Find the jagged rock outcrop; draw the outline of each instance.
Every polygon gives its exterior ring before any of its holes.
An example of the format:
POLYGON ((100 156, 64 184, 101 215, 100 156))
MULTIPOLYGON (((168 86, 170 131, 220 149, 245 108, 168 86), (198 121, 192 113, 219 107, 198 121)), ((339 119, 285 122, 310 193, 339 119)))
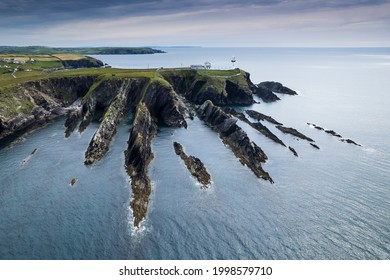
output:
POLYGON ((157 81, 148 84, 139 96, 134 99, 137 102, 135 115, 127 149, 125 152, 125 165, 128 173, 131 178, 131 183, 133 194, 131 205, 134 217, 134 226, 138 227, 147 212, 149 197, 151 193, 151 183, 148 174, 148 166, 153 157, 151 146, 151 142, 157 131, 157 124, 160 123, 175 127, 188 127, 185 118, 188 110, 176 95, 172 88, 157 81))
POLYGON ((297 137, 310 142, 314 142, 314 140, 301 133, 295 129, 294 128, 290 128, 279 125, 275 127, 281 131, 286 134, 290 134, 297 137))
POLYGON ((267 103, 274 102, 280 100, 280 98, 270 90, 267 88, 263 87, 259 85, 258 85, 255 91, 256 95, 260 97, 263 101, 267 103))
POLYGON ((219 133, 220 137, 225 144, 230 147, 233 152, 240 162, 250 168, 256 176, 265 180, 268 180, 273 183, 271 176, 262 168, 261 163, 266 161, 267 157, 260 147, 259 147, 253 142, 251 142, 246 133, 236 124, 236 120, 231 117, 218 107, 208 100, 197 109, 199 118, 215 131, 219 133))
POLYGON ((149 201, 149 197, 151 193, 151 183, 148 174, 148 168, 149 164, 153 158, 153 155, 151 147, 151 142, 157 131, 157 127, 148 109, 145 104, 142 102, 138 104, 128 144, 128 148, 125 152, 125 163, 126 169, 131 179, 131 183, 133 195, 131 203, 131 207, 133 211, 134 221, 134 226, 138 227, 141 221, 146 215, 149 201))
POLYGON ((272 91, 273 92, 284 94, 293 95, 297 95, 297 92, 289 88, 282 85, 281 83, 272 81, 264 81, 266 82, 262 82, 257 86, 261 87, 266 88, 272 91))
POLYGON ((116 128, 122 118, 128 110, 129 104, 129 98, 131 90, 132 84, 137 82, 135 80, 127 79, 123 79, 122 84, 117 94, 111 103, 106 110, 102 121, 98 129, 95 133, 91 141, 85 154, 85 164, 92 164, 94 161, 102 159, 108 150, 111 142, 113 138, 116 133, 116 128))
POLYGON ((281 99, 276 95, 275 96, 274 92, 284 94, 293 95, 297 95, 297 93, 289 88, 282 85, 281 83, 277 82, 270 81, 266 81, 259 84, 258 84, 255 90, 256 93, 264 102, 268 103, 276 101, 281 99))
POLYGON ((277 121, 273 118, 272 117, 261 113, 253 110, 245 110, 246 113, 252 118, 258 121, 263 121, 265 120, 276 125, 283 125, 283 124, 277 121))
POLYGON ((266 137, 279 144, 286 147, 282 140, 281 140, 274 134, 265 126, 259 122, 255 123, 250 122, 243 113, 238 112, 232 108, 224 107, 226 108, 221 108, 225 113, 230 114, 236 117, 242 121, 246 123, 259 132, 266 137))
POLYGON ((204 189, 208 188, 211 182, 211 177, 201 160, 199 158, 192 156, 188 156, 184 151, 182 145, 176 142, 173 143, 173 144, 175 152, 184 162, 187 168, 190 172, 198 181, 202 186, 204 189))

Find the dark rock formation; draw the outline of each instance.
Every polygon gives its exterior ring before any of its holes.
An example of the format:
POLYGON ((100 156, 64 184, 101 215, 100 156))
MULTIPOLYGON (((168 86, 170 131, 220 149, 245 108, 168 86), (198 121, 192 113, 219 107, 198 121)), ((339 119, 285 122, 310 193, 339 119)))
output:
POLYGON ((81 116, 81 110, 77 109, 76 110, 70 111, 69 110, 68 115, 64 125, 66 129, 65 133, 65 137, 68 138, 75 129, 77 126, 80 120, 81 116))
POLYGON ((362 147, 360 146, 363 146, 350 139, 340 139, 340 141, 351 144, 358 146, 362 147))
POLYGON ((257 123, 251 123, 251 126, 268 138, 281 145, 285 147, 286 147, 282 140, 281 140, 274 134, 265 126, 259 122, 257 123))
POLYGON ((269 180, 272 184, 273 181, 269 174, 263 170, 261 163, 266 161, 267 157, 263 151, 253 142, 251 142, 246 133, 237 125, 235 120, 218 107, 213 105, 212 101, 206 101, 203 105, 198 107, 198 117, 202 120, 215 131, 219 133, 220 137, 225 144, 230 147, 235 155, 239 159, 241 163, 247 165, 253 172, 256 176, 265 180, 269 180))
POLYGON ((317 149, 320 149, 316 144, 312 143, 310 143, 311 146, 317 149))
POLYGON ((337 137, 341 138, 342 136, 334 131, 332 130, 325 130, 325 132, 334 136, 337 137))
POLYGON ((317 129, 320 130, 325 131, 327 133, 332 135, 333 136, 340 138, 342 137, 341 135, 332 130, 327 130, 315 124, 309 123, 307 123, 307 125, 312 126, 317 129))
POLYGON ((275 127, 281 131, 286 134, 290 134, 297 137, 310 142, 314 142, 314 140, 306 136, 295 129, 293 128, 289 128, 282 126, 279 125, 275 127))
POLYGON ((232 115, 236 117, 242 121, 246 123, 266 137, 279 144, 286 147, 282 140, 281 140, 274 134, 265 126, 259 122, 257 123, 253 123, 248 120, 243 113, 238 112, 232 108, 228 108, 224 107, 226 108, 221 108, 224 112, 232 115))
POLYGON ((129 92, 131 88, 132 83, 137 81, 124 79, 118 93, 106 110, 104 117, 98 129, 95 133, 91 141, 85 154, 85 164, 92 164, 94 161, 102 159, 108 150, 111 142, 113 138, 116 133, 116 128, 125 113, 128 109, 129 92))
POLYGON ((151 142, 157 131, 157 127, 149 111, 144 103, 140 103, 137 108, 128 144, 128 148, 125 152, 125 163, 127 171, 131 179, 131 184, 133 193, 133 197, 131 203, 131 207, 133 211, 134 221, 134 226, 138 227, 141 221, 146 215, 149 201, 149 197, 151 193, 151 183, 148 174, 148 168, 149 164, 153 158, 153 155, 151 147, 151 142))
POLYGON ((70 184, 72 186, 74 186, 76 184, 77 180, 76 178, 72 178, 70 184))
POLYGON ((291 152, 297 157, 298 157, 298 154, 295 149, 290 146, 288 147, 291 152))
POLYGON ((179 143, 175 142, 173 144, 175 152, 184 162, 187 168, 193 176, 197 178, 198 182, 201 184, 203 188, 208 188, 211 182, 211 177, 204 165, 199 158, 192 156, 188 156, 183 150, 183 148, 179 143))
POLYGON ((246 113, 252 118, 258 121, 263 121, 265 120, 276 125, 281 125, 283 124, 277 121, 273 118, 272 117, 261 113, 253 110, 245 110, 246 113))
POLYGON ((127 150, 125 152, 125 163, 127 171, 132 180, 131 181, 133 196, 131 203, 134 217, 134 226, 138 227, 147 212, 149 197, 151 193, 151 183, 148 174, 148 166, 153 157, 151 146, 151 142, 157 131, 157 123, 163 123, 170 126, 177 127, 186 127, 187 124, 185 120, 187 109, 176 95, 172 88, 160 83, 157 81, 148 84, 142 92, 140 96, 136 97, 135 102, 137 102, 136 111, 127 150))
POLYGON ((270 90, 273 92, 284 94, 293 95, 297 95, 297 93, 289 88, 282 85, 281 83, 272 81, 266 81, 259 84, 258 87, 262 87, 270 90))
POLYGON ((278 100, 280 100, 280 98, 276 95, 269 89, 265 87, 264 87, 259 84, 256 89, 255 91, 256 95, 258 95, 263 101, 267 103, 274 102, 278 100))

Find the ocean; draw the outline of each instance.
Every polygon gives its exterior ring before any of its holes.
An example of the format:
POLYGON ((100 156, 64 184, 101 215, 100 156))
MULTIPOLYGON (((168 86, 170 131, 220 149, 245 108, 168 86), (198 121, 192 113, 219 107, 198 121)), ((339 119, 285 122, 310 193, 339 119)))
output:
POLYGON ((131 126, 129 119, 122 120, 109 151, 103 160, 91 166, 84 166, 84 153, 99 123, 92 123, 82 135, 76 132, 66 139, 64 135, 64 117, 44 128, 22 136, 24 141, 0 144, 0 259, 390 259, 390 48, 377 49, 243 48, 162 48, 168 53, 147 55, 94 56, 114 67, 127 68, 183 67, 208 61, 214 69, 228 69, 238 67, 249 72, 254 83, 265 81, 278 81, 298 92, 297 96, 281 96, 278 102, 256 104, 246 107, 270 115, 288 127, 293 127, 315 140, 320 150, 315 149, 306 142, 282 133, 268 122, 262 122, 289 146, 293 146, 300 156, 294 157, 290 151, 266 138, 242 121, 238 123, 269 157, 263 167, 272 177, 276 184, 259 179, 235 157, 214 132, 198 119, 188 120, 188 129, 161 127, 153 141, 154 156, 149 172, 153 185, 153 190, 147 216, 138 231, 134 229, 132 223, 130 180, 124 168, 124 155, 131 126), (173 149, 173 141, 181 142, 186 152, 201 159, 212 176, 212 186, 204 191, 191 175, 173 149), (310 122, 334 131, 359 143, 362 147, 342 142, 337 138, 306 124, 310 122), (70 180, 77 177, 77 183, 71 187, 70 180), (231 57, 236 56, 236 62, 232 66, 231 57))

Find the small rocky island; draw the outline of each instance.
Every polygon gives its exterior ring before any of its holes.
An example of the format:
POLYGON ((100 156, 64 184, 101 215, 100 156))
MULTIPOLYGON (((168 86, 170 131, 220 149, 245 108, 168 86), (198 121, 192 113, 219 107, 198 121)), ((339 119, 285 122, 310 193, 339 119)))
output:
MULTIPOLYGON (((148 70, 104 69, 85 69, 58 73, 46 73, 32 79, 10 80, 0 85, 0 140, 44 125, 61 115, 66 115, 65 128, 65 138, 76 132, 82 133, 93 120, 99 120, 100 124, 86 148, 84 164, 89 165, 104 158, 116 133, 116 129, 121 120, 130 113, 134 116, 125 154, 124 164, 131 181, 132 195, 131 206, 134 218, 134 226, 138 227, 147 214, 152 185, 149 175, 149 165, 153 158, 152 141, 157 133, 159 125, 186 129, 188 120, 196 116, 218 136, 226 147, 232 151, 235 157, 257 177, 269 182, 274 182, 271 176, 263 167, 268 157, 262 149, 248 137, 247 133, 240 127, 240 122, 244 122, 275 143, 289 149, 295 157, 299 155, 293 147, 288 146, 260 121, 266 121, 281 131, 306 140, 313 144, 314 140, 291 128, 287 128, 271 117, 253 110, 240 112, 230 106, 249 106, 255 103, 253 96, 257 95, 266 102, 274 101, 273 92, 295 95, 295 91, 289 89, 278 83, 268 82, 256 85, 251 82, 249 73, 239 69, 215 72, 186 69, 154 69, 148 70), (70 106, 79 100, 80 106, 70 106), (257 121, 251 122, 248 117, 257 121)), ((173 143, 175 152, 184 162, 187 168, 203 187, 209 187, 212 178, 199 158, 187 155, 180 143, 173 143)), ((71 185, 76 184, 77 179, 72 179, 71 185)))
POLYGON ((211 182, 211 177, 204 165, 202 161, 198 158, 193 156, 189 156, 185 153, 183 148, 181 144, 174 142, 173 144, 175 152, 184 162, 187 168, 190 172, 198 181, 202 186, 203 189, 207 189, 209 186, 211 182))

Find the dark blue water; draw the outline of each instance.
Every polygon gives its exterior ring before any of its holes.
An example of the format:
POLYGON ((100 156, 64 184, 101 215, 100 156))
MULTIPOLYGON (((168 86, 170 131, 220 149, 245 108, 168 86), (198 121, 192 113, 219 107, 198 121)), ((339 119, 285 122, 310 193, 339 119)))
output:
POLYGON ((269 158, 264 167, 277 183, 272 185, 255 177, 251 171, 240 163, 214 132, 197 119, 188 122, 188 129, 161 128, 153 143, 154 158, 150 167, 153 190, 147 218, 138 232, 133 229, 130 207, 131 191, 129 180, 124 168, 124 153, 131 125, 122 123, 107 155, 102 161, 92 166, 83 166, 84 152, 98 124, 93 124, 82 134, 75 133, 68 139, 64 138, 63 119, 24 137, 24 142, 12 144, 0 150, 0 258, 7 259, 390 259, 390 148, 389 99, 390 50, 382 49, 339 50, 335 49, 193 49, 167 49, 168 54, 137 56, 105 56, 100 58, 115 66, 116 61, 134 68, 145 67, 167 67, 202 63, 207 60, 216 68, 231 68, 230 57, 237 56, 237 65, 251 72, 252 81, 277 80, 299 91, 300 95, 282 97, 281 101, 271 104, 256 104, 250 107, 272 116, 287 126, 294 127, 315 140, 322 150, 315 150, 308 143, 283 134, 268 122, 263 123, 286 143, 297 150, 299 157, 295 158, 289 150, 272 142, 244 123, 239 122, 249 135, 267 154, 269 158), (184 146, 187 153, 199 157, 205 164, 212 176, 212 186, 206 191, 202 190, 175 153, 172 146, 173 141, 178 141, 184 146), (340 142, 336 138, 308 126, 305 122, 312 122, 335 131, 363 145, 359 147, 340 142), (77 178, 77 184, 70 186, 71 178, 77 178), (29 155, 37 147, 36 154, 29 155))

